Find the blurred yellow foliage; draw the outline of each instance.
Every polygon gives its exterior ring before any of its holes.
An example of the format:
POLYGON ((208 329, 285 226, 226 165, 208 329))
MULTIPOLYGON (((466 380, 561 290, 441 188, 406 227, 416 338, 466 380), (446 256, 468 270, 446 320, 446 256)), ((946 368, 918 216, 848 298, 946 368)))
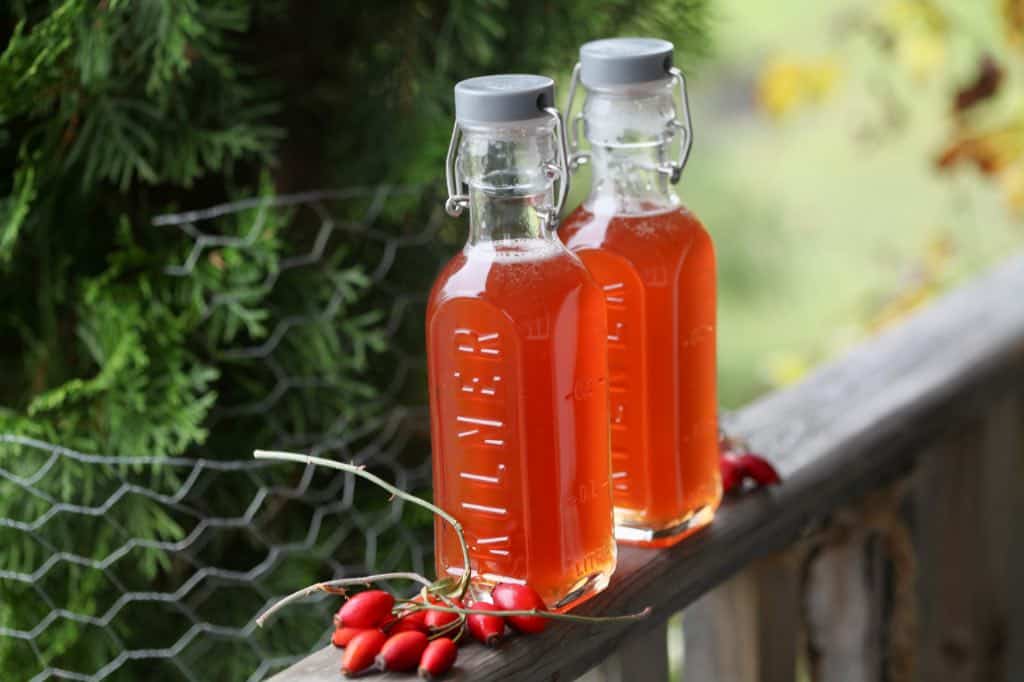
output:
POLYGON ((944 64, 946 57, 946 44, 942 38, 933 34, 914 33, 899 42, 899 57, 915 78, 922 79, 935 74, 944 64))
POLYGON ((941 291, 943 281, 954 262, 955 250, 952 240, 945 233, 939 233, 930 237, 919 260, 909 269, 896 292, 885 300, 868 325, 868 331, 877 332, 892 324, 901 320, 933 298, 941 291))
POLYGON ((913 77, 920 79, 936 74, 944 64, 946 59, 948 22, 944 13, 932 0, 890 0, 882 6, 881 13, 882 24, 894 35, 897 59, 908 68, 913 77))
POLYGON ((999 182, 1005 198, 1009 206, 1015 213, 1019 214, 1024 213, 1024 163, 1018 162, 1007 167, 999 176, 999 182))
POLYGON ((759 76, 757 86, 757 102, 759 107, 773 117, 781 118, 806 105, 821 102, 835 89, 840 75, 839 64, 833 58, 801 59, 784 56, 780 56, 769 61, 759 76))
POLYGON ((1024 0, 1002 0, 1002 15, 1008 42, 1018 47, 1024 45, 1024 0))
MULTIPOLYGON (((835 353, 865 336, 874 334, 903 319, 931 300, 943 290, 944 281, 955 264, 956 249, 952 239, 944 232, 936 232, 925 243, 921 256, 907 269, 896 290, 876 303, 863 323, 859 322, 848 328, 831 329, 831 340, 835 353)), ((788 350, 771 354, 765 361, 762 372, 770 385, 777 387, 794 384, 802 380, 820 361, 813 353, 788 350)))
POLYGON ((1010 123, 984 130, 963 132, 944 150, 937 162, 940 169, 947 169, 960 164, 971 164, 984 174, 995 178, 1002 188, 1008 204, 1014 211, 1024 211, 1024 111, 1010 123))
POLYGON ((793 351, 784 351, 770 356, 767 360, 765 371, 768 382, 773 386, 784 386, 794 384, 800 381, 815 364, 807 355, 793 351))

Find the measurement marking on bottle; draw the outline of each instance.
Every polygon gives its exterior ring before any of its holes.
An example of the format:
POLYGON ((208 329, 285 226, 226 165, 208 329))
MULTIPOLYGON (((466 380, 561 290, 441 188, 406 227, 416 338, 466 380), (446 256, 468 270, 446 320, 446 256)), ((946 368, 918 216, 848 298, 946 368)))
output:
POLYGON ((525 331, 525 336, 527 340, 544 340, 549 338, 551 323, 547 314, 530 319, 525 320, 518 325, 525 331))
POLYGON ((488 538, 482 538, 477 540, 477 544, 484 545, 488 544, 492 544, 502 542, 506 542, 510 539, 509 536, 498 536, 500 537, 488 538))
POLYGON ((622 470, 615 470, 615 464, 622 465, 628 463, 628 453, 618 452, 612 452, 612 458, 613 470, 611 474, 612 490, 620 492, 628 492, 630 489, 630 475, 628 471, 622 470))
POLYGON ((499 482, 501 478, 494 476, 486 476, 477 474, 473 474, 465 472, 460 472, 459 477, 465 479, 486 483, 495 484, 499 482))
POLYGON ((563 397, 567 400, 571 399, 579 401, 587 400, 593 396, 596 388, 605 382, 605 377, 578 377, 574 383, 573 390, 563 397))
POLYGON ((648 286, 666 286, 669 282, 669 268, 663 264, 658 264, 645 268, 641 272, 641 277, 648 286))
POLYGON ((510 536, 500 536, 475 538, 471 536, 467 536, 467 542, 469 543, 471 556, 484 556, 488 555, 500 557, 506 557, 511 556, 512 550, 512 545, 510 536))
POLYGON ((590 552, 573 564, 575 574, 579 576, 586 576, 604 568, 607 564, 609 558, 607 549, 604 548, 590 552))
POLYGON ((459 476, 464 479, 484 483, 495 485, 501 484, 506 468, 504 464, 498 464, 496 468, 496 473, 492 476, 480 473, 460 472, 459 476))
POLYGON ((607 335, 609 364, 610 431, 613 463, 612 490, 617 493, 628 493, 631 487, 631 481, 627 471, 630 466, 628 447, 633 429, 626 404, 633 397, 632 354, 637 351, 632 346, 627 323, 630 319, 633 292, 624 279, 602 284, 608 318, 608 331, 607 335))
POLYGON ((596 481, 592 481, 589 483, 584 483, 577 486, 573 494, 566 498, 566 502, 568 506, 575 506, 585 504, 597 498, 602 493, 600 492, 608 487, 608 482, 600 483, 596 481))

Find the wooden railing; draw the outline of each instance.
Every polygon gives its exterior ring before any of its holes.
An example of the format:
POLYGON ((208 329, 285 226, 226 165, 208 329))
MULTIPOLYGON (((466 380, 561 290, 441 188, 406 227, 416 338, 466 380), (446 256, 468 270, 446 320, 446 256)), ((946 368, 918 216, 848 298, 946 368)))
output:
MULTIPOLYGON (((724 504, 710 528, 672 548, 658 551, 620 548, 618 569, 609 588, 579 610, 591 614, 632 612, 651 605, 651 617, 628 626, 552 625, 544 635, 512 638, 496 651, 474 644, 463 647, 451 680, 624 680, 640 682, 669 679, 669 651, 684 651, 684 682, 770 682, 806 679, 843 682, 928 680, 991 682, 1024 678, 1024 259, 1019 256, 790 388, 773 394, 725 418, 726 430, 744 437, 779 466, 784 484, 724 504), (669 619, 685 609, 684 629, 667 627, 669 619)), ((339 679, 339 652, 328 647, 274 677, 274 682, 316 682, 339 679)), ((411 679, 404 675, 382 675, 365 679, 411 679)))

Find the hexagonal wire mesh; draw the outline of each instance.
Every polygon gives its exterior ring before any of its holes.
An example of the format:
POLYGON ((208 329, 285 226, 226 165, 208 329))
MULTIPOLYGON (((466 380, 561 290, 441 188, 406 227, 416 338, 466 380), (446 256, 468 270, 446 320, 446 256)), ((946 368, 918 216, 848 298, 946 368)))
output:
POLYGON ((389 570, 430 571, 431 518, 342 473, 252 460, 251 445, 290 449, 365 464, 406 490, 423 491, 429 485, 428 441, 422 322, 429 283, 452 244, 439 244, 444 213, 435 211, 425 227, 382 215, 391 206, 425 201, 423 188, 384 187, 252 199, 154 219, 154 228, 180 232, 183 260, 166 268, 167 278, 198 278, 259 256, 266 240, 281 239, 280 250, 244 279, 201 300, 203 321, 216 326, 218 311, 235 307, 236 318, 251 317, 253 300, 264 301, 263 317, 208 354, 222 367, 218 401, 208 417, 209 441, 177 458, 133 453, 85 453, 13 434, 0 434, 0 485, 10 504, 0 507, 0 525, 7 547, 0 555, 0 661, 5 661, 3 679, 139 680, 256 680, 265 678, 326 641, 334 599, 288 609, 262 631, 252 619, 279 596, 317 580, 389 570), (295 347, 320 337, 303 335, 308 329, 337 330, 341 339, 369 334, 375 348, 327 346, 337 357, 366 356, 339 376, 309 375, 307 366, 289 361, 295 347), (333 405, 360 402, 361 409, 334 416, 333 405), (300 297, 272 297, 290 286, 300 297), (231 389, 250 381, 247 393, 231 389))

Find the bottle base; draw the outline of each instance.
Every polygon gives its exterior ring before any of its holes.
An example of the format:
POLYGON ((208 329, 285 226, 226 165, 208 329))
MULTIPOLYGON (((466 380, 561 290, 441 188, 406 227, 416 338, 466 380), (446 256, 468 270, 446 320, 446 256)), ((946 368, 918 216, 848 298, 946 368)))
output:
MULTIPOLYGON (((609 570, 596 572, 580 578, 564 595, 551 601, 544 599, 549 609, 556 612, 566 612, 589 600, 607 588, 614 568, 609 570)), ((468 594, 471 601, 480 601, 491 603, 490 590, 499 583, 506 583, 525 584, 525 580, 487 574, 483 577, 477 577, 470 583, 468 594)), ((455 577, 456 573, 450 570, 449 574, 455 577)))
POLYGON ((615 529, 615 537, 617 542, 626 545, 653 548, 667 547, 675 544, 710 524, 714 517, 715 508, 711 506, 703 506, 696 509, 682 520, 661 528, 651 528, 646 526, 634 525, 628 522, 617 521, 615 529))
POLYGON ((611 571, 594 573, 581 579, 566 595, 551 606, 551 610, 559 612, 568 611, 587 601, 607 588, 610 581, 611 571))

